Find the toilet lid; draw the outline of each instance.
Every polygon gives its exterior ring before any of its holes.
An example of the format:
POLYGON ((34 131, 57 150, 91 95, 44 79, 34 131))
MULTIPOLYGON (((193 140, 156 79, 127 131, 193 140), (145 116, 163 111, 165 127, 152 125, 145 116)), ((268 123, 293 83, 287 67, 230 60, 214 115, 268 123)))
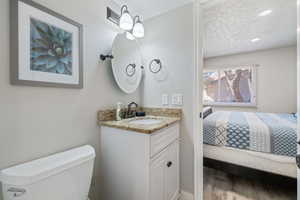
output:
POLYGON ((19 186, 23 186, 37 182, 40 180, 59 173, 63 171, 91 160, 95 158, 95 149, 91 146, 87 145, 82 147, 77 148, 64 152, 56 154, 43 158, 29 162, 6 169, 2 170, 0 173, 0 181, 4 184, 19 186))

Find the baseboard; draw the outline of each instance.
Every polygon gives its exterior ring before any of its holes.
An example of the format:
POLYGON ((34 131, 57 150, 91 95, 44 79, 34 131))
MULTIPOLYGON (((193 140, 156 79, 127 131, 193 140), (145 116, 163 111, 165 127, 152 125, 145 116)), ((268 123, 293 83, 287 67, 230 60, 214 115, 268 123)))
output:
POLYGON ((193 200, 194 199, 194 195, 191 193, 181 190, 180 200, 193 200))

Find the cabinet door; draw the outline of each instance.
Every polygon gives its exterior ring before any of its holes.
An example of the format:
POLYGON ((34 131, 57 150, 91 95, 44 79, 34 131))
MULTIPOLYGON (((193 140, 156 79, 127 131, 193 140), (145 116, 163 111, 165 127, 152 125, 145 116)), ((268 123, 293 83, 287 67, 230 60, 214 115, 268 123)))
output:
POLYGON ((159 156, 152 161, 150 169, 150 200, 165 200, 165 194, 164 183, 165 177, 164 173, 166 162, 166 156, 165 152, 162 152, 159 156))
POLYGON ((175 200, 175 199, 179 193, 179 143, 180 142, 176 141, 168 147, 166 152, 165 173, 165 200, 175 200))

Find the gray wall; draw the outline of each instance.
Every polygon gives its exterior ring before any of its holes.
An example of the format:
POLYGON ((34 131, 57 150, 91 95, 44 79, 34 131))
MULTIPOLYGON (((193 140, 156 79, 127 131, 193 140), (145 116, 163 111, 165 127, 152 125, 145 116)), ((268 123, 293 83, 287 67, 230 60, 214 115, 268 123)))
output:
MULTIPOLYGON (((132 95, 126 95, 120 91, 114 82, 109 65, 99 62, 98 56, 102 53, 108 52, 111 48, 112 41, 116 33, 112 26, 105 22, 106 6, 111 1, 99 0, 87 0, 83 1, 79 0, 74 1, 70 0, 38 0, 38 2, 84 25, 84 89, 80 90, 72 89, 41 88, 15 86, 9 85, 9 0, 0 0, 0 45, 1 43, 0 55, 0 169, 61 151, 84 144, 91 144, 99 151, 99 129, 96 123, 96 112, 100 109, 111 107, 116 102, 120 101, 127 103, 134 100, 140 103, 140 92, 138 91, 132 95)), ((99 158, 97 156, 95 176, 98 174, 99 158)), ((92 193, 94 196, 95 192, 93 189, 92 193)))
POLYGON ((249 108, 245 107, 241 108, 237 107, 215 107, 216 109, 225 110, 227 109, 232 110, 242 110, 279 113, 288 113, 297 112, 297 47, 295 46, 273 49, 233 55, 229 56, 222 56, 213 58, 205 59, 204 64, 205 69, 211 69, 220 68, 228 66, 232 66, 247 64, 258 64, 260 65, 257 70, 257 108, 249 108))
POLYGON ((184 97, 183 113, 184 117, 181 126, 181 152, 180 156, 181 168, 181 189, 193 193, 194 188, 193 185, 194 176, 193 169, 193 145, 192 141, 193 135, 192 131, 193 123, 192 113, 193 109, 192 105, 193 101, 193 84, 192 80, 194 76, 193 71, 193 4, 190 4, 145 21, 146 34, 145 39, 142 40, 142 50, 145 57, 146 74, 144 82, 144 87, 143 102, 145 106, 161 107, 161 94, 169 94, 169 98, 174 93, 182 93, 184 97), (167 79, 164 81, 157 81, 154 75, 150 73, 148 68, 149 62, 154 58, 158 58, 162 60, 163 67, 167 69, 168 73, 167 79))

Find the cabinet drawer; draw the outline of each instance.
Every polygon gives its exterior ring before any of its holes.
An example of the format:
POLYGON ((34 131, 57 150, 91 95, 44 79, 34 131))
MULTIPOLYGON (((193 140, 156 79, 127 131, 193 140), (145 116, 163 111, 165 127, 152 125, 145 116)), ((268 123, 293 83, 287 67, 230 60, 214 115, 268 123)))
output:
POLYGON ((149 156, 153 157, 154 156, 161 151, 170 144, 178 138, 179 138, 179 123, 175 123, 177 124, 172 125, 161 130, 151 135, 150 140, 150 148, 151 155, 149 156))

